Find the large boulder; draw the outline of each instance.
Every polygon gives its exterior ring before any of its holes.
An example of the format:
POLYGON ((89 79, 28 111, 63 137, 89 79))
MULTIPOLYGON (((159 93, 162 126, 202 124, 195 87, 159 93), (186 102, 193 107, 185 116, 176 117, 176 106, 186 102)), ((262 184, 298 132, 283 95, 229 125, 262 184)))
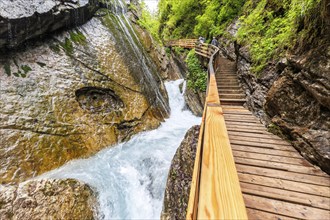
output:
POLYGON ((136 51, 138 47, 118 24, 118 19, 123 17, 114 15, 106 10, 102 10, 97 18, 93 18, 84 25, 78 28, 53 35, 51 39, 33 42, 25 48, 0 55, 0 77, 1 81, 0 100, 0 183, 19 182, 60 166, 71 159, 89 156, 103 148, 128 139, 138 132, 155 128, 168 116, 169 110, 166 91, 163 83, 149 59, 142 50, 136 51))
POLYGON ((9 48, 18 46, 23 42, 29 39, 54 31, 64 27, 70 27, 80 25, 84 23, 92 17, 98 8, 98 0, 14 0, 16 1, 8 0, 2 0, 0 3, 0 48, 6 47, 9 48))
POLYGON ((196 150, 198 141, 200 126, 194 126, 188 130, 184 138, 176 152, 172 160, 167 180, 161 217, 162 220, 177 219, 186 219, 186 213, 189 197, 190 192, 190 188, 195 160, 196 150))
POLYGON ((17 219, 25 220, 36 219, 84 219, 86 220, 95 219, 97 215, 97 203, 96 196, 88 185, 73 179, 66 179, 64 180, 36 180, 23 183, 17 186, 4 186, 0 185, 0 215, 2 220, 17 219))

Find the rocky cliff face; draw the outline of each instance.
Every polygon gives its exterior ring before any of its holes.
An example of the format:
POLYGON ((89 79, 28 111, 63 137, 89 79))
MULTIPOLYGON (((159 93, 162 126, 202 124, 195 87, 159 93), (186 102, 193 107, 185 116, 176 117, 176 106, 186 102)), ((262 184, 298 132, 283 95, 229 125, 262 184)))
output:
POLYGON ((206 99, 206 93, 204 92, 197 91, 197 92, 192 89, 188 87, 187 86, 184 93, 184 97, 186 104, 187 102, 187 107, 191 110, 193 114, 200 117, 203 115, 205 99, 206 99))
POLYGON ((66 180, 40 180, 30 181, 26 183, 23 183, 17 186, 0 186, 0 215, 2 220, 13 219, 21 219, 23 220, 38 219, 95 219, 97 215, 96 208, 97 204, 96 197, 90 188, 85 184, 75 180, 68 179, 66 180))
POLYGON ((138 53, 140 46, 137 39, 129 34, 129 27, 123 25, 122 16, 118 16, 108 10, 104 9, 97 12, 97 16, 81 27, 55 34, 43 40, 32 42, 27 46, 0 55, 0 169, 1 183, 19 182, 57 167, 74 158, 85 157, 90 155, 105 147, 127 139, 137 132, 157 127, 169 113, 166 91, 161 79, 157 74, 154 65, 142 50, 138 53))
POLYGON ((0 48, 5 47, 11 48, 19 45, 23 42, 27 40, 59 29, 65 27, 70 27, 80 25, 84 23, 92 17, 98 8, 98 0, 32 0, 28 1, 24 0, 17 0, 13 1, 9 0, 2 0, 0 10, 0 48))
POLYGON ((160 74, 163 80, 174 80, 182 78, 182 72, 176 61, 174 60, 173 56, 168 56, 166 53, 165 48, 158 42, 154 39, 150 33, 139 25, 139 21, 142 15, 142 10, 140 6, 140 2, 137 0, 130 0, 129 4, 129 9, 128 13, 129 17, 133 24, 139 38, 144 47, 157 66, 157 70, 160 74))
MULTIPOLYGON (((324 27, 320 35, 314 39, 314 43, 298 45, 295 51, 288 52, 287 55, 278 61, 273 61, 257 76, 249 71, 252 63, 249 55, 248 48, 235 44, 226 39, 222 39, 222 47, 228 57, 236 58, 239 79, 246 92, 247 101, 246 105, 272 131, 286 137, 305 158, 318 165, 326 172, 330 174, 330 108, 329 104, 330 100, 330 49, 329 45, 330 27, 330 5, 328 5, 326 10, 322 14, 323 17, 320 22, 324 27)), ((237 24, 234 24, 229 27, 228 32, 235 36, 237 29, 237 24)))
POLYGON ((194 165, 196 150, 198 139, 200 126, 194 126, 188 130, 183 141, 177 150, 172 160, 171 165, 169 172, 165 191, 163 207, 161 215, 161 220, 174 219, 186 219, 186 213, 189 197, 190 187, 194 165))

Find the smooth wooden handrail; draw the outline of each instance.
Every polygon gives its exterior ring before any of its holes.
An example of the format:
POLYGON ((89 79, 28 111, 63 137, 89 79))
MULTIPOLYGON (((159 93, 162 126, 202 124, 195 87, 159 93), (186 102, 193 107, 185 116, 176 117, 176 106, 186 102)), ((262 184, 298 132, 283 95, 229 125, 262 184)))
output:
POLYGON ((177 46, 190 49, 195 48, 196 54, 209 58, 208 69, 208 78, 207 93, 197 148, 189 199, 187 210, 186 219, 247 219, 247 213, 240 186, 236 168, 221 106, 215 76, 215 69, 219 67, 214 61, 219 52, 219 48, 212 45, 198 43, 196 39, 188 39, 184 40, 175 40, 167 42, 166 46, 177 46), (194 41, 194 47, 191 46, 194 41))

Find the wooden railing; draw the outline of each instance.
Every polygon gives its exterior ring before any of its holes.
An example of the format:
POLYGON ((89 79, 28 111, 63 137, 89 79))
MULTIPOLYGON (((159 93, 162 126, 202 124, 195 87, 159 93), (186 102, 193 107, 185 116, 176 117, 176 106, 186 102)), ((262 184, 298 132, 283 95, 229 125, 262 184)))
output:
POLYGON ((165 41, 165 46, 169 47, 172 46, 181 47, 191 49, 195 48, 196 42, 197 44, 197 39, 180 39, 178 40, 170 40, 166 42, 165 41))
POLYGON ((207 94, 200 131, 198 144, 197 148, 193 174, 187 211, 186 219, 247 219, 247 214, 240 186, 236 168, 231 148, 218 92, 215 75, 215 71, 218 67, 218 63, 215 61, 218 55, 219 49, 212 45, 196 43, 196 39, 189 39, 185 45, 185 40, 170 41, 166 46, 177 46, 187 48, 191 48, 192 42, 194 40, 194 47, 197 54, 209 58, 208 69, 208 79, 207 94))

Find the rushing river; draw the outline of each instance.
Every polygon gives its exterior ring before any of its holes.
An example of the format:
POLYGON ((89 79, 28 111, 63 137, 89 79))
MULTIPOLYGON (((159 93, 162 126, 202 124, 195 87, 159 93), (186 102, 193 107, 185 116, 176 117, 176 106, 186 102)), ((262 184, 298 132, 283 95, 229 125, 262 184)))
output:
POLYGON ((171 115, 158 129, 141 133, 135 136, 129 141, 103 150, 91 158, 72 161, 65 165, 57 169, 43 175, 38 178, 74 178, 87 183, 97 191, 100 207, 100 219, 159 219, 161 211, 163 199, 167 176, 171 161, 187 130, 193 125, 200 124, 201 118, 196 117, 189 111, 185 109, 184 99, 179 89, 179 85, 182 80, 167 82, 166 87, 168 92, 171 110, 171 115))

